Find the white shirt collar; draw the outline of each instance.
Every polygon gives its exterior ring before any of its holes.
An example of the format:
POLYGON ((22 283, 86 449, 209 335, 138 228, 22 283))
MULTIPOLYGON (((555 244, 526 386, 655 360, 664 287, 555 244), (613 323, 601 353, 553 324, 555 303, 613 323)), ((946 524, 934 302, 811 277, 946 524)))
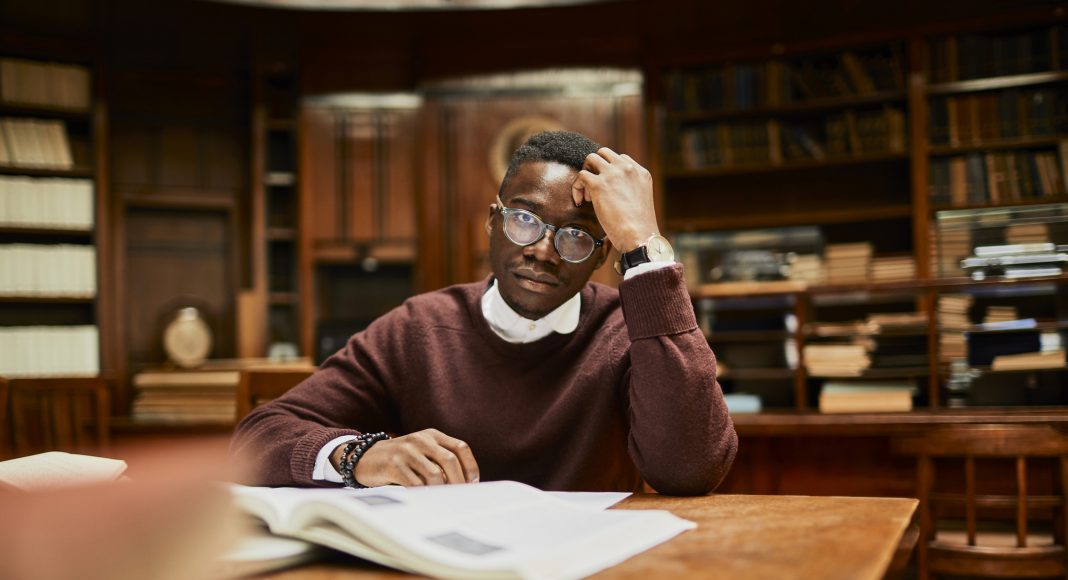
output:
POLYGON ((580 293, 577 293, 563 304, 544 317, 536 321, 525 318, 514 311, 504 300, 500 293, 497 280, 494 279, 493 283, 483 296, 481 304, 483 314, 493 331, 504 340, 513 343, 530 343, 541 339, 554 332, 561 334, 570 334, 577 328, 581 305, 580 293))

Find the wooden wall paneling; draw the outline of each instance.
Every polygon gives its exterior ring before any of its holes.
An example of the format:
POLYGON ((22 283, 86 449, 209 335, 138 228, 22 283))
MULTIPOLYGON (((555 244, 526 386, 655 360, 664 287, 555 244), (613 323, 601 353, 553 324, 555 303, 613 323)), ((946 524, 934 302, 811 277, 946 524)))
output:
MULTIPOLYGON (((94 70, 92 81, 93 91, 93 103, 92 131, 94 138, 93 155, 95 199, 94 218, 94 238, 97 254, 97 285, 96 318, 100 340, 101 373, 105 378, 114 379, 124 373, 122 350, 118 329, 119 321, 115 290, 117 277, 112 258, 115 251, 112 226, 115 222, 109 189, 110 179, 110 140, 108 107, 105 82, 106 75, 102 64, 98 64, 94 70)), ((110 402, 111 408, 108 412, 115 413, 122 409, 120 397, 112 396, 110 402)), ((111 381, 113 389, 116 382, 111 381)))
POLYGON ((382 238, 386 240, 407 240, 414 242, 417 236, 416 223, 416 160, 422 156, 417 146, 418 117, 415 109, 397 109, 385 116, 382 132, 383 142, 388 145, 383 153, 384 159, 386 186, 381 189, 385 196, 382 200, 383 227, 382 238))
POLYGON ((343 181, 342 194, 345 203, 344 220, 341 239, 363 243, 373 242, 377 238, 380 190, 383 185, 381 178, 382 173, 381 156, 384 148, 380 134, 380 113, 376 111, 357 111, 339 114, 344 120, 343 161, 335 168, 343 181))
POLYGON ((202 310, 213 331, 214 341, 211 356, 217 358, 232 358, 234 354, 233 302, 235 291, 230 274, 232 255, 231 221, 227 212, 213 211, 135 208, 130 209, 127 214, 126 295, 132 298, 128 301, 127 338, 126 349, 131 362, 137 364, 157 364, 165 360, 160 340, 164 324, 177 308, 187 305, 197 306, 202 310))
POLYGON ((452 167, 448 163, 448 137, 443 127, 446 123, 446 107, 441 103, 429 100, 417 114, 419 121, 419 140, 420 160, 415 170, 421 178, 421 184, 417 190, 417 203, 416 221, 420 235, 418 243, 417 274, 419 282, 415 289, 422 292, 446 286, 449 278, 451 253, 445 227, 451 224, 446 208, 450 180, 446 179, 446 167, 452 167))
POLYGON ((265 182, 267 148, 265 142, 268 120, 267 108, 263 101, 263 91, 259 84, 254 82, 254 96, 252 100, 250 142, 250 166, 249 177, 251 194, 249 199, 247 220, 248 232, 247 261, 245 265, 248 275, 247 286, 243 283, 236 298, 237 336, 237 356, 245 358, 263 356, 267 347, 267 305, 266 220, 267 188, 265 182))
POLYGON ((298 315, 298 331, 300 352, 310 355, 315 352, 315 323, 318 312, 318 305, 312 298, 315 294, 315 283, 313 255, 313 247, 323 215, 319 213, 320 194, 318 189, 324 187, 321 180, 327 177, 319 174, 323 169, 324 160, 316 155, 316 151, 321 151, 326 143, 317 140, 325 139, 321 126, 317 131, 317 124, 323 124, 327 119, 320 112, 303 106, 297 116, 297 143, 298 157, 297 176, 298 238, 297 242, 298 290, 302 301, 298 315))
POLYGON ((334 241, 342 238, 345 205, 343 201, 342 185, 339 181, 337 126, 333 112, 327 109, 315 108, 305 108, 302 114, 302 125, 303 143, 300 154, 303 161, 299 171, 302 182, 302 198, 306 198, 309 206, 302 214, 309 218, 308 227, 304 227, 312 243, 334 241))

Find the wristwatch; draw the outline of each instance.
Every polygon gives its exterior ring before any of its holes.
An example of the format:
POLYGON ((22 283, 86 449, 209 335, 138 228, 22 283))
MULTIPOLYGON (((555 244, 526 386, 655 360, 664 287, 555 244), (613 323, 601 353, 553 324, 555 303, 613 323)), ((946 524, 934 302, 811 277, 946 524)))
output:
POLYGON ((643 244, 632 250, 621 254, 619 259, 616 263, 616 270, 621 275, 631 268, 640 264, 652 262, 674 262, 674 251, 668 240, 659 234, 652 234, 643 244))

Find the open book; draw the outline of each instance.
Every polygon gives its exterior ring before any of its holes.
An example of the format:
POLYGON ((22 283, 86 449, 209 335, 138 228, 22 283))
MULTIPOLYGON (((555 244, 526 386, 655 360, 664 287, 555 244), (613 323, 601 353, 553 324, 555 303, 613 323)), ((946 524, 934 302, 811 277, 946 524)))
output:
POLYGON ((0 489, 7 487, 28 491, 34 491, 109 482, 119 479, 128 467, 124 461, 92 456, 53 451, 0 462, 0 489))
POLYGON ((443 578, 497 578, 554 579, 579 578, 607 568, 697 525, 663 510, 603 510, 581 506, 518 482, 500 481, 471 484, 410 488, 392 486, 366 489, 305 489, 232 486, 237 506, 263 521, 274 534, 298 538, 397 569, 443 578))

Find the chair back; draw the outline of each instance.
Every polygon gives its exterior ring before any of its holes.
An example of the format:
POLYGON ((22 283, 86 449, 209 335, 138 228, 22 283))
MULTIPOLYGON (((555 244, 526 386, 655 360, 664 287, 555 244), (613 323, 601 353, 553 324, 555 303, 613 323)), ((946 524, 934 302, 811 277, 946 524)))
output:
POLYGON ((1068 495, 1068 436, 1047 425, 1010 425, 993 424, 938 427, 923 435, 897 439, 893 445, 897 452, 916 456, 921 536, 917 549, 918 576, 923 579, 939 574, 976 577, 1066 577, 1065 530, 1068 524, 1065 500, 1068 495))
POLYGON ((315 369, 281 369, 277 370, 263 369, 248 369, 240 371, 237 396, 236 421, 239 422, 254 409, 258 406, 280 396, 312 374, 315 369))
POLYGON ((4 427, 0 442, 5 448, 0 450, 7 457, 19 457, 49 451, 63 451, 92 454, 106 452, 110 443, 110 401, 108 380, 97 377, 73 378, 19 378, 0 380, 0 416, 3 420, 4 427))

